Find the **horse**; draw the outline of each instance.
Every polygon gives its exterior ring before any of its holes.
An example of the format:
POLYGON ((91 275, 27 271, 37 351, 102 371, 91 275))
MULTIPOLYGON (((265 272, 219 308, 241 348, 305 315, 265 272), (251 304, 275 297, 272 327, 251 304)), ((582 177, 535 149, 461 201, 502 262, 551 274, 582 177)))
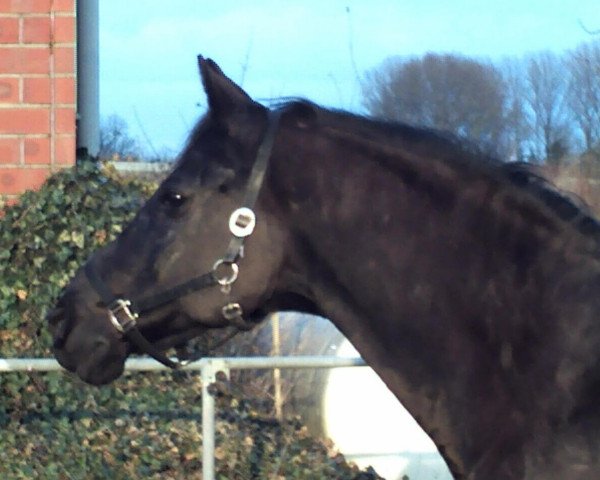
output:
POLYGON ((66 287, 48 320, 54 341, 54 354, 62 366, 92 385, 107 384, 121 375, 129 353, 146 352, 174 369, 183 364, 164 353, 210 330, 230 327, 235 331, 250 329, 272 311, 293 310, 327 317, 339 328, 434 441, 455 479, 600 479, 600 294, 600 226, 585 206, 553 186, 527 165, 503 162, 450 135, 424 128, 386 122, 319 106, 305 99, 285 99, 269 108, 252 99, 210 59, 197 59, 209 109, 196 125, 173 170, 116 240, 94 253, 66 287))

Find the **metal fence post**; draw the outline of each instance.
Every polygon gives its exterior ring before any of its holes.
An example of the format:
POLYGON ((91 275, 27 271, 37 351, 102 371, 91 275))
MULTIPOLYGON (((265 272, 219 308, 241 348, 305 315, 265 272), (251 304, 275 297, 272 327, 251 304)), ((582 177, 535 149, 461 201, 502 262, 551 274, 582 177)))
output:
POLYGON ((229 371, 225 362, 221 359, 205 358, 200 361, 201 367, 202 395, 202 464, 203 480, 215 480, 215 401, 209 387, 217 380, 217 374, 222 371, 229 377, 229 371))
POLYGON ((215 408, 215 403, 212 395, 209 390, 209 385, 215 381, 215 373, 212 368, 212 364, 208 358, 202 361, 201 373, 202 389, 202 464, 203 480, 214 480, 215 472, 214 458, 215 442, 215 420, 214 416, 215 408))

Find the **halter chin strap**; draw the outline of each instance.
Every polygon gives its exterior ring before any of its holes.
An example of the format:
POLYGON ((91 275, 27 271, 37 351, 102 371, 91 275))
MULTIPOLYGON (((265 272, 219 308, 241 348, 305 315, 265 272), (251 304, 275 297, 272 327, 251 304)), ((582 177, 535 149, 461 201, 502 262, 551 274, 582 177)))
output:
MULTIPOLYGON (((280 112, 268 111, 268 127, 257 152, 257 156, 248 180, 246 192, 241 206, 232 213, 229 219, 229 229, 232 236, 224 256, 214 263, 212 270, 161 292, 137 299, 119 297, 114 294, 89 261, 83 270, 90 283, 99 296, 107 310, 109 320, 116 330, 141 351, 149 355, 164 365, 173 369, 178 369, 200 358, 199 356, 181 361, 173 361, 146 339, 139 330, 137 320, 143 315, 190 293, 219 285, 223 294, 228 295, 239 274, 238 260, 244 256, 244 241, 253 233, 256 223, 256 216, 253 210, 264 181, 279 122, 280 112)), ((239 331, 251 329, 254 325, 243 318, 243 309, 238 302, 230 302, 222 307, 221 312, 224 319, 239 331)))

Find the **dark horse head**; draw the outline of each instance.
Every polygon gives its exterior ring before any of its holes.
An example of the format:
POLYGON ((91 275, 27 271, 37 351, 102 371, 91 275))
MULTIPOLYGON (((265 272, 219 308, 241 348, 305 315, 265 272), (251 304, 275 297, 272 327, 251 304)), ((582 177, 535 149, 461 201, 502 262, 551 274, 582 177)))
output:
POLYGON ((117 240, 95 254, 69 284, 50 320, 59 362, 91 384, 106 384, 121 375, 128 354, 142 350, 169 364, 162 352, 216 327, 249 328, 271 310, 291 309, 320 314, 334 321, 433 439, 457 479, 600 479, 600 322, 598 223, 581 207, 523 166, 500 163, 447 136, 428 130, 384 123, 319 107, 306 101, 290 101, 271 111, 253 100, 223 74, 214 62, 200 58, 200 69, 210 109, 196 127, 174 170, 117 240))

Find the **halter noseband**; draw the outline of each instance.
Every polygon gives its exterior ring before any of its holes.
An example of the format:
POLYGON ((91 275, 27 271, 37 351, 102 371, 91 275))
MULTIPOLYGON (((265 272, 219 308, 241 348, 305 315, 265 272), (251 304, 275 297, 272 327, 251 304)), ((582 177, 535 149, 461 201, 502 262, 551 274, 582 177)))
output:
MULTIPOLYGON (((218 285, 224 294, 229 294, 233 283, 237 280, 239 272, 238 260, 244 256, 244 241, 253 233, 256 223, 256 216, 253 210, 263 183, 271 154, 280 116, 279 111, 268 111, 268 123, 266 132, 258 149, 256 159, 250 174, 245 195, 241 206, 232 213, 229 220, 229 229, 232 236, 224 256, 217 260, 210 271, 159 293, 150 295, 136 300, 115 296, 89 261, 85 266, 84 272, 93 288, 99 295, 108 312, 109 319, 114 328, 141 351, 149 355, 164 365, 173 369, 178 369, 198 358, 173 361, 146 339, 140 331, 137 325, 138 318, 149 311, 156 309, 190 293, 218 285)), ((238 302, 230 302, 222 307, 221 312, 224 319, 238 330, 249 330, 254 324, 243 319, 243 309, 238 302)))

